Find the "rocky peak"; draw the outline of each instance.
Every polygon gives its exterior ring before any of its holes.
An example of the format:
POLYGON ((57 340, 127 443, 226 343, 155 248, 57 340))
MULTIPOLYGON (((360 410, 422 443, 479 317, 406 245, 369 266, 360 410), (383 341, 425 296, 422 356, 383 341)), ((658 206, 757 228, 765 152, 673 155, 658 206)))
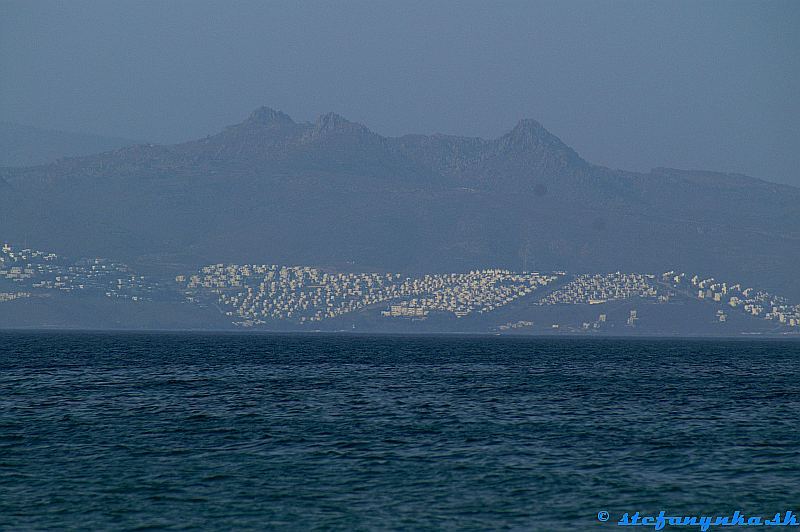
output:
POLYGON ((547 130, 538 121, 531 119, 523 119, 508 133, 497 139, 495 147, 498 151, 506 153, 512 152, 519 154, 527 153, 534 154, 539 158, 548 154, 563 160, 568 160, 576 163, 583 161, 576 152, 547 130))
POLYGON ((262 106, 253 111, 245 122, 245 124, 251 125, 266 126, 286 124, 294 124, 294 121, 286 114, 280 111, 264 106, 262 106))
POLYGON ((334 135, 348 134, 353 135, 374 136, 375 134, 361 124, 352 122, 333 112, 330 112, 319 116, 311 129, 305 135, 305 140, 314 140, 334 135))
POLYGON ((560 140, 548 131, 537 121, 533 119, 521 119, 518 123, 509 133, 503 136, 515 144, 523 146, 540 145, 564 145, 560 140))

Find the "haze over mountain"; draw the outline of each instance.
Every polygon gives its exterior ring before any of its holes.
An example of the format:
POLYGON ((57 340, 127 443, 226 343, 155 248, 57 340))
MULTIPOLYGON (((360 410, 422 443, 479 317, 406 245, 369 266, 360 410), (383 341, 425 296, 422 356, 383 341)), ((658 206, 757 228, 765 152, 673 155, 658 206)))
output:
POLYGON ((0 166, 29 166, 53 162, 60 158, 94 154, 136 144, 137 141, 121 138, 44 129, 14 123, 0 122, 0 166))
POLYGON ((220 262, 308 264, 341 269, 404 271, 460 271, 483 267, 583 271, 666 271, 674 268, 749 282, 792 296, 800 294, 797 266, 800 262, 800 189, 739 175, 661 168, 645 173, 612 170, 587 161, 533 119, 521 120, 503 136, 492 140, 442 135, 385 137, 331 112, 310 123, 298 123, 282 112, 262 106, 242 122, 209 137, 176 145, 139 145, 35 167, 0 170, 2 238, 77 256, 104 256, 158 269, 220 262))

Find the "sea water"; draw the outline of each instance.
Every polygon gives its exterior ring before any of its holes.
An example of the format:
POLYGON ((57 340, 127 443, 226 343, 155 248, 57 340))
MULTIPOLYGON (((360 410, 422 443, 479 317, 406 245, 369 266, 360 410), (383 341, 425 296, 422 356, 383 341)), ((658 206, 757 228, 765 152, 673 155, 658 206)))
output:
POLYGON ((79 333, 0 333, 0 530, 271 529, 304 530, 583 530, 612 529, 623 512, 717 515, 737 511, 768 516, 800 505, 800 342, 699 340, 543 339, 518 337, 79 333), (598 512, 609 512, 610 521, 598 522, 598 512))

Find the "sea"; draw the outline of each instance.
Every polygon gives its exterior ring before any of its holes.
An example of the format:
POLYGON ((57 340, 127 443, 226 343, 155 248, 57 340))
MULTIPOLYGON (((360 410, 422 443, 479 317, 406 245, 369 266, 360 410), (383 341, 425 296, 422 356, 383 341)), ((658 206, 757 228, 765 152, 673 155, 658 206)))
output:
POLYGON ((164 333, 8 332, 0 333, 0 530, 544 530, 614 530, 623 514, 720 515, 774 516, 775 512, 800 511, 800 341, 427 336, 301 335, 164 333))

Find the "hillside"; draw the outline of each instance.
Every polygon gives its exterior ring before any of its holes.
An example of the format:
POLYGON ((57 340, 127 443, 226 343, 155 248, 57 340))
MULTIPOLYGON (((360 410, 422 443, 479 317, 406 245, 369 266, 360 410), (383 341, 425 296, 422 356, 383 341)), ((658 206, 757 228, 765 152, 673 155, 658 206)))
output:
POLYGON ((738 279, 794 297, 800 295, 797 266, 800 262, 800 189, 738 175, 658 168, 646 174, 614 170, 591 164, 534 120, 522 120, 504 136, 490 140, 440 135, 384 137, 330 112, 313 123, 297 123, 281 112, 261 107, 243 122, 204 139, 168 146, 140 145, 30 168, 0 170, 0 187, 5 180, 0 216, 1 237, 70 255, 112 257, 140 267, 171 271, 216 262, 310 264, 340 269, 406 271, 464 271, 481 267, 582 271, 661 271, 681 269, 738 279))
POLYGON ((88 155, 112 150, 135 144, 135 140, 80 133, 59 131, 39 128, 12 123, 0 122, 0 166, 14 167, 38 165, 53 162, 64 157, 72 157, 88 155))

